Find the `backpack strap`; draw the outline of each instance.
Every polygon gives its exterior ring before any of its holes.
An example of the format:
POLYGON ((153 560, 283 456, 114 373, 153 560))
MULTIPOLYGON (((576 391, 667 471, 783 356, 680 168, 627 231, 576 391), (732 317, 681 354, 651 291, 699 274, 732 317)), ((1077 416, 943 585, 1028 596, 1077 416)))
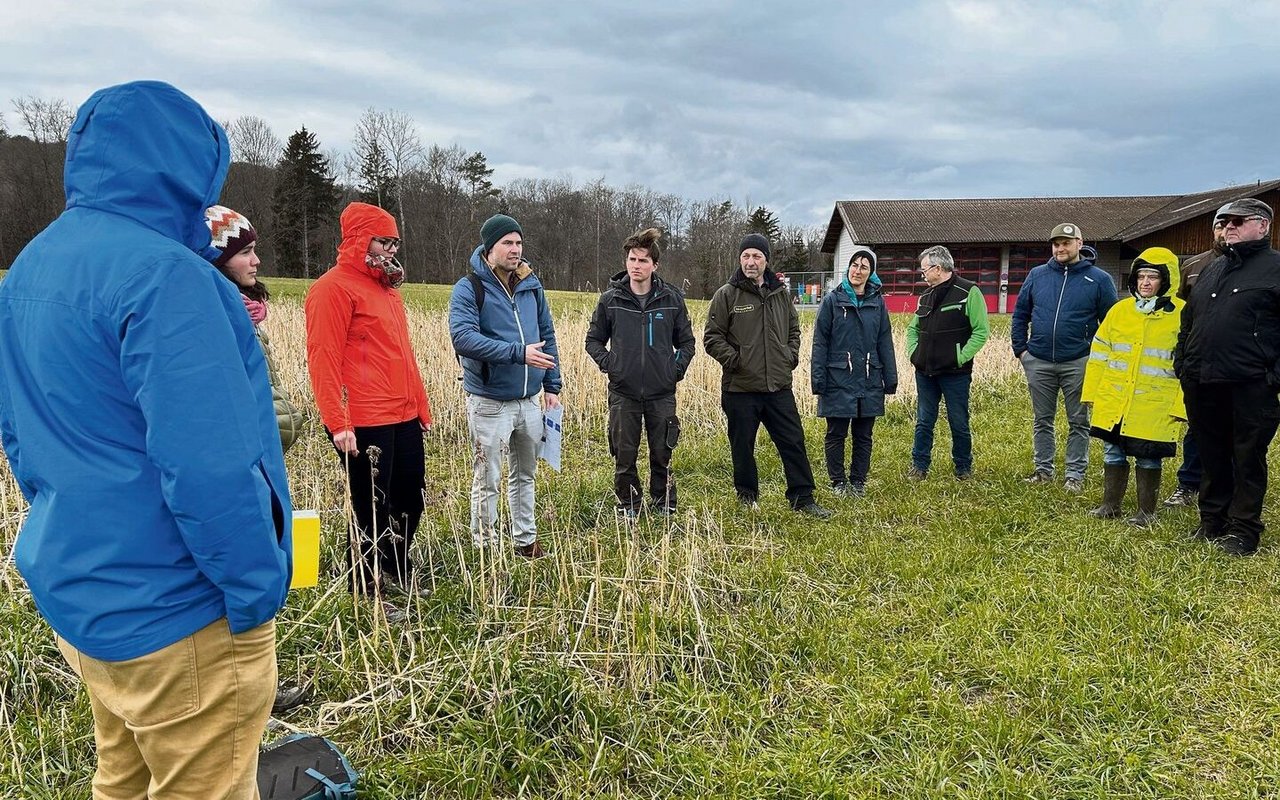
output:
MULTIPOLYGON (((467 277, 472 286, 478 318, 483 309, 486 296, 486 290, 482 279, 472 270, 468 270, 467 277)), ((488 362, 480 362, 480 374, 482 383, 488 384, 490 376, 490 368, 488 362)), ((459 366, 458 380, 462 381, 464 377, 460 354, 454 353, 459 366)))

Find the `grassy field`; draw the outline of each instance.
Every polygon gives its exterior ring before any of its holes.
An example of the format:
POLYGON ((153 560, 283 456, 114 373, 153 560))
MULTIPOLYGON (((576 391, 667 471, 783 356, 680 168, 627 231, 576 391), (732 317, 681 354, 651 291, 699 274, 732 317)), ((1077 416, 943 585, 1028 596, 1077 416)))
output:
MULTIPOLYGON (((470 462, 462 395, 443 312, 446 287, 409 287, 410 323, 438 423, 428 437, 428 510, 414 549, 435 594, 409 607, 407 624, 388 627, 367 603, 354 604, 341 588, 344 493, 337 461, 318 428, 303 365, 302 282, 275 280, 276 301, 268 324, 287 393, 311 410, 310 430, 287 457, 295 506, 321 510, 328 570, 320 588, 295 592, 280 619, 281 671, 315 676, 314 701, 276 721, 272 737, 297 729, 326 735, 344 747, 364 774, 362 797, 1205 798, 1276 797, 1280 792, 1280 671, 1275 547, 1242 561, 1186 539, 1192 512, 1165 513, 1150 531, 1085 516, 1100 496, 1100 447, 1085 496, 1021 483, 1030 466, 1030 407, 1002 320, 978 363, 973 402, 977 476, 964 484, 950 478, 946 424, 940 423, 934 476, 919 485, 906 481, 915 396, 908 376, 879 424, 867 498, 840 501, 827 490, 806 362, 813 316, 806 317, 805 361, 795 377, 822 502, 839 512, 829 523, 814 523, 787 510, 777 455, 761 435, 762 503, 757 513, 736 506, 718 396, 719 367, 701 351, 678 395, 685 434, 674 461, 683 500, 679 517, 625 527, 611 515, 611 463, 604 440, 604 379, 581 350, 593 297, 552 292, 566 381, 566 468, 538 475, 539 526, 551 556, 532 564, 475 551, 466 532, 470 462)), ((0 465, 0 717, 0 798, 86 797, 94 761, 89 706, 30 601, 10 556, 23 511, 12 476, 0 465)), ((695 328, 699 331, 706 304, 694 303, 695 328)))

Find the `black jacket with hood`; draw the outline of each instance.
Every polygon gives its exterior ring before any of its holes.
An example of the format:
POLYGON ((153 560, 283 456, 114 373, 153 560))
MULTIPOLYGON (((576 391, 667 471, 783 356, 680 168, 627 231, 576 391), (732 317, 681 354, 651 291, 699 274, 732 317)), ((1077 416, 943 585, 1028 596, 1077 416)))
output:
POLYGON ((625 270, 612 277, 609 288, 602 293, 591 319, 585 342, 586 351, 604 373, 609 376, 609 390, 630 399, 643 400, 669 396, 675 392, 677 382, 683 378, 695 353, 696 344, 683 295, 674 287, 653 274, 651 292, 642 299, 632 293, 628 274, 625 270))

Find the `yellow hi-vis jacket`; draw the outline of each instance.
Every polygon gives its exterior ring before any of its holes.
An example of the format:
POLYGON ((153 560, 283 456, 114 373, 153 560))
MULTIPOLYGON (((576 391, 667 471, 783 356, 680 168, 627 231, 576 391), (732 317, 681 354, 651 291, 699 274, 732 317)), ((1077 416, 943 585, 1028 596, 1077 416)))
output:
POLYGON ((1186 416, 1181 387, 1173 372, 1173 358, 1184 302, 1175 296, 1179 281, 1177 257, 1164 247, 1146 249, 1134 262, 1128 281, 1131 296, 1117 303, 1111 308, 1093 340, 1082 392, 1082 400, 1093 404, 1091 425, 1097 429, 1112 430, 1119 422, 1121 435, 1152 442, 1177 442, 1186 416), (1136 303, 1136 281, 1138 268, 1157 268, 1168 277, 1162 283, 1159 305, 1149 313, 1138 311, 1136 303))

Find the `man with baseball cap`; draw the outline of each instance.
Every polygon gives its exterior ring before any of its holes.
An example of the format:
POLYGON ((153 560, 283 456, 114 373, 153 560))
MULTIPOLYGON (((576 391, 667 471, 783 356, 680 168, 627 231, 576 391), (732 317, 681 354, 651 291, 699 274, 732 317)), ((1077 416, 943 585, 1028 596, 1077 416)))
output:
POLYGON ((1062 395, 1069 426, 1064 459, 1066 490, 1072 493, 1082 492, 1089 450, 1089 409, 1081 402, 1084 374, 1094 333, 1118 297, 1112 277, 1093 263, 1097 253, 1083 245, 1083 233, 1075 223, 1061 223, 1049 235, 1053 255, 1046 264, 1031 269, 1018 295, 1011 326, 1012 350, 1024 368, 1033 406, 1034 471, 1026 480, 1030 483, 1048 483, 1054 480, 1056 446, 1054 429, 1058 394, 1062 395))
POLYGON ((721 405, 726 414, 737 497, 747 507, 756 507, 759 491, 757 466, 754 453, 758 429, 762 423, 780 454, 787 483, 786 494, 792 509, 825 520, 832 514, 814 501, 814 479, 805 446, 804 433, 792 389, 792 371, 798 366, 801 336, 797 311, 784 284, 767 265, 770 252, 769 240, 759 233, 747 234, 739 246, 740 267, 729 281, 717 290, 710 303, 703 341, 706 352, 723 365, 721 405))
POLYGON ((487 219, 480 229, 481 244, 471 253, 469 273, 454 285, 449 304, 450 337, 462 366, 469 427, 474 447, 473 482, 471 489, 470 527, 474 545, 482 547, 498 543, 498 493, 503 458, 509 457, 508 495, 515 554, 530 559, 544 555, 537 536, 534 502, 534 482, 539 447, 543 433, 543 408, 558 408, 562 384, 555 330, 544 289, 529 263, 523 259, 523 233, 518 221, 501 213, 487 219))
POLYGON ((1213 541, 1227 553, 1246 556, 1256 552, 1264 526, 1261 519, 1267 476, 1267 450, 1280 422, 1280 274, 1280 253, 1270 246, 1273 209, 1256 198, 1243 198, 1220 208, 1214 219, 1223 223, 1224 252, 1202 271, 1184 309, 1174 368, 1183 387, 1191 429, 1199 447, 1203 474, 1198 504, 1200 523, 1192 536, 1213 541))

